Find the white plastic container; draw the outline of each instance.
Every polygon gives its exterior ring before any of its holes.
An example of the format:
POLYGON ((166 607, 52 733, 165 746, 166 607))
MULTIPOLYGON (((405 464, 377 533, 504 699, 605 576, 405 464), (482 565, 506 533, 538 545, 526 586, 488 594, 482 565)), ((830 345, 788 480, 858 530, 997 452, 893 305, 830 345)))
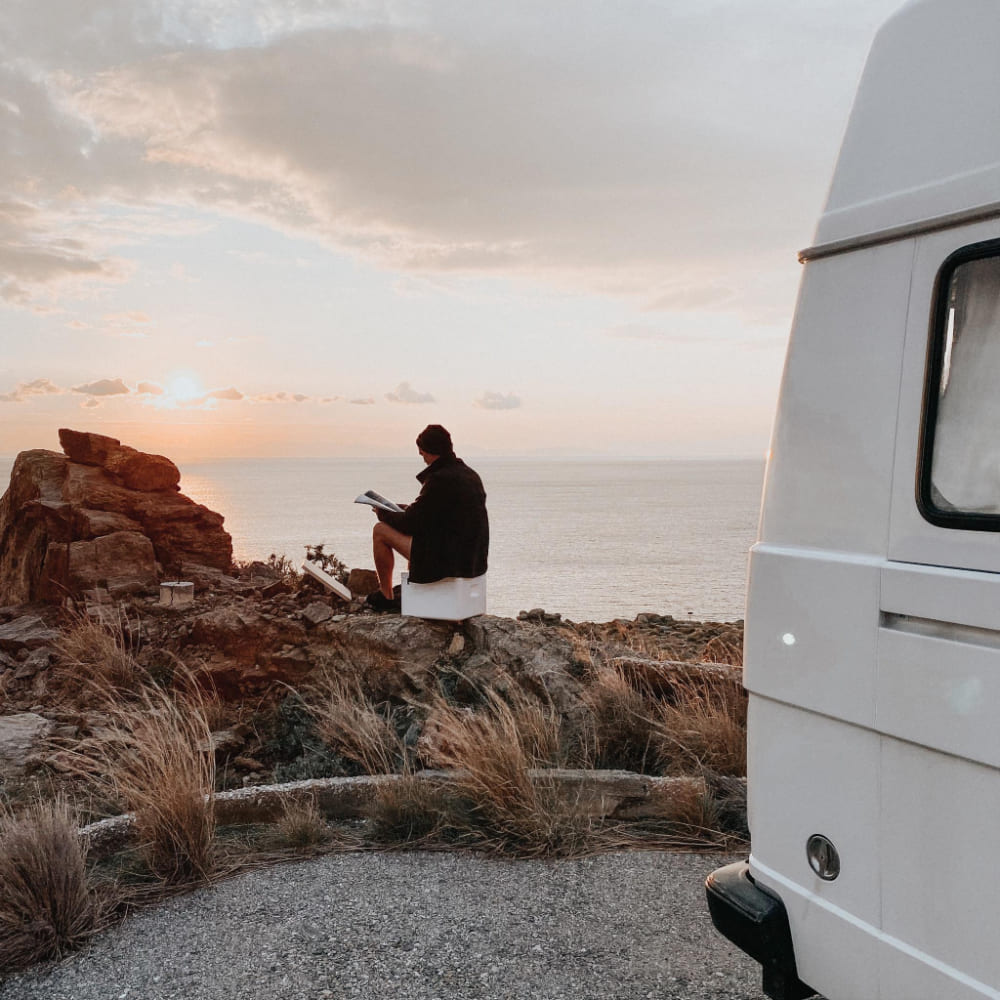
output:
POLYGON ((182 581, 161 582, 159 605, 178 608, 192 605, 194 601, 194 582, 182 581))
POLYGON ((410 584, 407 571, 401 574, 401 615, 433 619, 458 621, 486 613, 486 574, 473 578, 446 578, 430 584, 410 584))

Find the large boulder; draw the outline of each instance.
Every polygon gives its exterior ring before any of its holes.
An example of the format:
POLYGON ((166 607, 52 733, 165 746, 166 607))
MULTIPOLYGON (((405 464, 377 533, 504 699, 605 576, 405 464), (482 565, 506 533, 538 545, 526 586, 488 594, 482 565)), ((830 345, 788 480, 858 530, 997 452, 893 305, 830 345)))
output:
POLYGON ((0 605, 59 600, 99 586, 116 595, 153 590, 162 575, 176 573, 184 562, 193 562, 227 572, 232 566, 232 541, 223 527, 223 517, 180 493, 178 468, 166 457, 140 452, 106 436, 63 429, 58 432, 65 454, 44 450, 23 451, 15 461, 8 490, 0 500, 0 605))
POLYGON ((503 689, 508 679, 551 702, 563 717, 574 719, 584 714, 583 691, 579 653, 567 630, 484 615, 457 624, 391 615, 350 615, 325 626, 341 668, 359 675, 373 696, 419 700, 434 688, 443 667, 451 671, 459 686, 471 692, 488 688, 503 689))

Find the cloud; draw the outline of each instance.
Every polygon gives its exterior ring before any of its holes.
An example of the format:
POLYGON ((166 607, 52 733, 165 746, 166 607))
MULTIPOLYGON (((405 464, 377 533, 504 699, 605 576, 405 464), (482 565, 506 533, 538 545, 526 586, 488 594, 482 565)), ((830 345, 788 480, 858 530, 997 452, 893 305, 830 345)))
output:
POLYGON ((150 316, 142 310, 129 310, 122 312, 107 314, 103 317, 104 321, 109 324, 118 326, 122 325, 145 324, 151 322, 150 316))
POLYGON ((103 379, 73 387, 72 392, 98 397, 104 397, 113 395, 128 394, 130 390, 120 377, 113 379, 103 379))
POLYGON ((269 403, 273 402, 282 403, 292 402, 293 403, 301 403, 306 401, 310 398, 308 395, 300 393, 292 393, 284 391, 280 391, 275 393, 259 394, 255 396, 251 397, 255 402, 269 403))
POLYGON ((492 410, 507 410, 519 408, 522 404, 521 399, 513 393, 504 394, 495 392, 484 392, 483 395, 476 400, 474 405, 480 408, 492 410))
POLYGON ((207 398, 223 400, 238 401, 245 398, 244 393, 233 387, 214 390, 209 393, 207 398))
POLYGON ((40 378, 27 382, 19 383, 14 390, 0 395, 0 402, 21 402, 30 397, 41 395, 61 394, 66 391, 45 378, 40 378))
MULTIPOLYGON (((348 3, 295 0, 280 4, 163 5, 152 0, 39 0, 5 8, 0 57, 0 148, 18 151, 0 164, 0 297, 20 305, 64 282, 121 280, 126 272, 113 240, 142 240, 141 227, 129 231, 120 214, 138 216, 140 204, 199 206, 301 233, 400 270, 427 272, 501 272, 650 297, 668 276, 713 261, 733 284, 732 309, 753 289, 736 278, 756 261, 785 263, 809 239, 867 42, 899 0, 854 0, 813 5, 784 0, 646 3, 629 12, 600 0, 513 1, 501 5, 348 3)), ((170 220, 164 215, 148 228, 153 235, 170 220)))
POLYGON ((374 405, 376 400, 372 397, 365 397, 363 398, 353 398, 347 401, 353 405, 374 405))
POLYGON ((146 381, 142 381, 138 383, 135 392, 140 395, 162 395, 165 389, 157 383, 146 381))
POLYGON ((391 402, 406 404, 426 404, 435 402, 434 396, 428 393, 422 393, 418 392, 412 388, 409 382, 404 381, 399 384, 394 391, 385 394, 385 398, 391 402))

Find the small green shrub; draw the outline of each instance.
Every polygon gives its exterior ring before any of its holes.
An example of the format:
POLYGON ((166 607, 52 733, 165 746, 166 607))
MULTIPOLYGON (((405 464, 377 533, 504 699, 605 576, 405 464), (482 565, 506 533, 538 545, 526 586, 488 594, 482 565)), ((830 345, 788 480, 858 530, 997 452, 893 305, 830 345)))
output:
POLYGON ((346 760, 324 744, 317 732, 316 719, 299 693, 292 691, 269 713, 258 713, 253 722, 261 737, 261 756, 275 765, 275 781, 284 782, 313 778, 334 777, 362 773, 361 768, 346 760))

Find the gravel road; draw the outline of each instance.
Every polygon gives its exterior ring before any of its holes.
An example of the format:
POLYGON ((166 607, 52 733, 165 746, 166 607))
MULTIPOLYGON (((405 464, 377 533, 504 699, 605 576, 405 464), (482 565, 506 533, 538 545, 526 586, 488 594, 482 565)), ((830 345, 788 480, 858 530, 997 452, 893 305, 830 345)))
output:
POLYGON ((705 907, 703 881, 708 872, 732 859, 714 855, 632 852, 568 861, 504 861, 447 853, 337 855, 249 873, 137 914, 120 927, 98 936, 82 953, 0 982, 0 1000, 331 1000, 399 998, 433 1000, 571 1000, 762 1000, 758 966, 714 932, 705 907))

